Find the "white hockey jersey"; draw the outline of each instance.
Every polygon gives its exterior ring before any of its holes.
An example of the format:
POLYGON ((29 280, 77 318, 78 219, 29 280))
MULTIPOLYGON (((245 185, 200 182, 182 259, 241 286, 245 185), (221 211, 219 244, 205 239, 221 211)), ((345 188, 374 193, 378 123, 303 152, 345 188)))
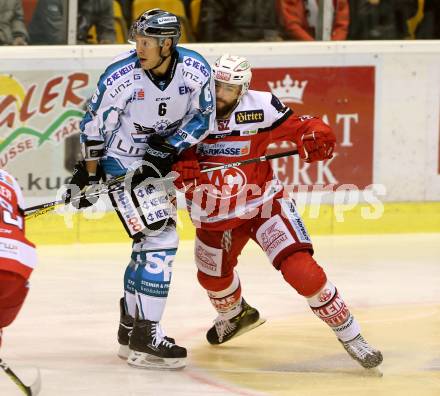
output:
POLYGON ((121 174, 135 161, 141 159, 145 151, 145 145, 152 134, 160 134, 180 152, 197 143, 203 138, 208 130, 213 128, 215 116, 214 87, 209 64, 196 52, 178 46, 173 54, 168 74, 159 80, 151 72, 142 70, 135 49, 119 56, 110 64, 100 78, 95 93, 89 103, 87 112, 81 123, 81 141, 95 140, 105 142, 105 156, 102 162, 107 173, 121 174))

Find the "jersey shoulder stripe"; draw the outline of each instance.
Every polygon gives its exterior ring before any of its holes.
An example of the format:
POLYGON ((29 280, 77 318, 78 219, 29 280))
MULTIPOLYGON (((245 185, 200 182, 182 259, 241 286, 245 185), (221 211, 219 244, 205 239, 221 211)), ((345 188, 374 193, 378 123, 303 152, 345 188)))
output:
POLYGON ((185 57, 190 57, 195 59, 199 62, 203 64, 208 71, 211 72, 211 68, 209 64, 205 58, 200 54, 196 51, 181 47, 177 46, 176 49, 179 55, 179 62, 181 63, 183 62, 185 57))
POLYGON ((180 47, 176 47, 179 55, 178 60, 178 64, 181 64, 183 69, 183 74, 188 81, 190 85, 192 85, 191 81, 195 82, 196 84, 201 86, 205 85, 207 81, 209 81, 211 74, 211 68, 207 61, 198 53, 195 51, 180 47))
POLYGON ((136 52, 130 51, 124 54, 127 56, 120 55, 115 61, 109 65, 99 79, 98 86, 98 95, 97 100, 93 102, 92 106, 92 110, 96 110, 99 107, 105 92, 108 86, 112 85, 118 79, 122 76, 128 73, 134 69, 140 67, 139 59, 138 58, 136 52))

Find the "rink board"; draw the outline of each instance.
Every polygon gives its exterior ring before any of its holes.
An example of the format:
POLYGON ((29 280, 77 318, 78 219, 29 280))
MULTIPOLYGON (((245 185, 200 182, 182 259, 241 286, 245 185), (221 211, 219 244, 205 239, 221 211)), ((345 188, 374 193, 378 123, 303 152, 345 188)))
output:
MULTIPOLYGON (((318 212, 317 208, 307 206, 301 214, 311 235, 366 234, 392 233, 436 232, 440 231, 440 201, 430 203, 385 203, 382 216, 376 219, 364 219, 362 214, 366 207, 365 205, 333 207, 329 205, 321 205, 318 212)), ((115 213, 109 212, 107 213, 100 213, 96 219, 89 219, 81 214, 77 214, 66 220, 62 215, 50 214, 28 221, 27 230, 29 239, 38 244, 120 242, 128 239, 115 213)), ((186 210, 179 210, 177 228, 181 239, 188 240, 194 239, 195 230, 186 210)))

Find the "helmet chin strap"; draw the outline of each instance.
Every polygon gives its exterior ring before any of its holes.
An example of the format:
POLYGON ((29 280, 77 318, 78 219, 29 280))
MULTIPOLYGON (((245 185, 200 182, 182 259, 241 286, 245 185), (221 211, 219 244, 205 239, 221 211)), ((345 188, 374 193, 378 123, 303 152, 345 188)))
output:
POLYGON ((171 56, 171 50, 170 53, 168 56, 163 56, 162 53, 163 47, 161 46, 160 54, 159 55, 160 59, 157 65, 149 70, 152 72, 161 66, 166 59, 171 56))

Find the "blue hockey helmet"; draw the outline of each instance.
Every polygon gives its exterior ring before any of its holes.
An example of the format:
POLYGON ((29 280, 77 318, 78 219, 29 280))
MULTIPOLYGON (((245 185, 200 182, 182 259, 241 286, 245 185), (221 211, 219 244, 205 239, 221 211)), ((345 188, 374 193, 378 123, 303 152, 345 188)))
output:
POLYGON ((162 46, 165 39, 170 37, 172 40, 172 47, 176 47, 181 35, 181 29, 179 17, 176 15, 158 8, 155 8, 147 11, 140 15, 132 25, 130 31, 129 38, 129 42, 134 42, 136 34, 147 37, 154 37, 159 39, 159 45, 162 46))

